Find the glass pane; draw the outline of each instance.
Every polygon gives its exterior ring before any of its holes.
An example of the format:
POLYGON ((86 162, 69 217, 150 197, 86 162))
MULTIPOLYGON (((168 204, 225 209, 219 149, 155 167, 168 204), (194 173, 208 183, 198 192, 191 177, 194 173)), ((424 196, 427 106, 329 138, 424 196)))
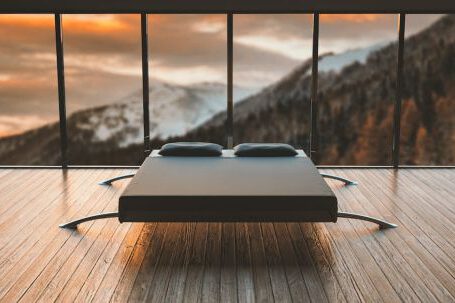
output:
POLYGON ((142 88, 141 67, 141 44, 140 15, 63 15, 63 23, 67 106, 68 121, 69 159, 70 165, 117 165, 140 164, 143 159, 142 88))
POLYGON ((405 84, 402 109, 402 119, 400 159, 401 164, 416 165, 455 165, 455 159, 455 15, 407 15, 406 30, 405 59, 405 84))
POLYGON ((319 137, 319 147, 315 159, 317 163, 329 165, 391 165, 392 157, 393 114, 396 82, 396 65, 397 15, 386 15, 345 14, 341 15, 320 15, 320 48, 319 79, 319 117, 318 121, 319 137))
POLYGON ((54 26, 54 15, 0 15, 0 68, 0 165, 60 165, 60 159, 58 114, 55 45, 54 26))
POLYGON ((225 145, 226 132, 225 127, 227 94, 226 77, 227 52, 226 47, 226 15, 149 15, 150 85, 150 133, 152 149, 157 149, 167 142, 184 141, 201 141, 214 142, 225 145))
POLYGON ((235 144, 246 142, 275 142, 288 143, 297 148, 305 148, 308 142, 309 116, 310 77, 312 45, 312 15, 235 15, 234 22, 234 93, 236 101, 234 109, 234 138, 235 144))

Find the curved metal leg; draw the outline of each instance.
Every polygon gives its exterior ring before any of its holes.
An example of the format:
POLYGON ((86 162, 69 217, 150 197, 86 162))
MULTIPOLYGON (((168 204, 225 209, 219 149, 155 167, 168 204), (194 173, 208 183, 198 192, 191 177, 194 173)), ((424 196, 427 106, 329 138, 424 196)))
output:
POLYGON ((397 226, 396 224, 390 223, 386 221, 372 217, 367 216, 353 213, 343 212, 338 212, 337 217, 342 218, 346 218, 362 220, 372 222, 378 224, 381 229, 390 228, 396 228, 397 226))
POLYGON ((111 212, 109 213, 104 213, 90 216, 79 219, 66 223, 59 225, 60 228, 69 228, 73 229, 77 228, 77 225, 82 223, 85 222, 99 219, 110 218, 118 217, 120 213, 116 212, 111 212))
POLYGON ((327 178, 337 180, 345 183, 345 185, 355 185, 359 184, 355 181, 350 180, 342 177, 328 174, 320 173, 320 174, 323 178, 327 178))
POLYGON ((100 185, 111 185, 112 183, 113 182, 118 180, 130 178, 134 177, 135 174, 127 174, 119 176, 104 180, 98 183, 100 185))

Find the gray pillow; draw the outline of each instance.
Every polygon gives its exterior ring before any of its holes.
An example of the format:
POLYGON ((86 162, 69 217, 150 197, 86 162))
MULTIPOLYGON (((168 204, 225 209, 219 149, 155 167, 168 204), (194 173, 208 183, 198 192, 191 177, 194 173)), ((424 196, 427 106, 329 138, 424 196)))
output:
POLYGON ((238 145, 234 147, 235 155, 241 157, 288 157, 297 155, 297 151, 291 146, 287 144, 277 143, 244 143, 238 145))
POLYGON ((217 144, 212 143, 198 142, 176 142, 174 143, 169 143, 162 146, 159 152, 160 155, 165 156, 202 156, 200 157, 207 156, 218 156, 222 155, 222 146, 217 144))

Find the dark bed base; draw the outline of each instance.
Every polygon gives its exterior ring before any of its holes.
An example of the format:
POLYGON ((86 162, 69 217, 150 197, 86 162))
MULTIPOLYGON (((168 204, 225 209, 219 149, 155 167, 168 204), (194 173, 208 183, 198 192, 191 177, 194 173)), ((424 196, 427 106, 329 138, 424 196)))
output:
MULTIPOLYGON (((362 220, 378 224, 380 229, 392 228, 396 228, 398 226, 396 225, 380 219, 368 216, 353 213, 345 212, 337 212, 337 218, 346 218, 353 219, 362 220)), ((62 228, 75 229, 80 224, 85 222, 99 219, 110 218, 119 218, 119 212, 111 212, 109 213, 104 213, 86 217, 79 219, 63 224, 58 226, 62 228)), ((259 222, 256 219, 255 222, 259 222)), ((282 220, 279 221, 282 222, 282 220)))

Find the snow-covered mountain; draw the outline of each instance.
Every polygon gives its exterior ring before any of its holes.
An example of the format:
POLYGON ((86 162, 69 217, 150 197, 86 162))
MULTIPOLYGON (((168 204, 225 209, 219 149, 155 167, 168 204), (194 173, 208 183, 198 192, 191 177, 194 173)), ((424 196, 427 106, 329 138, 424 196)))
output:
POLYGON ((388 42, 382 42, 368 47, 351 49, 337 54, 329 54, 324 56, 319 62, 318 68, 320 72, 330 72, 328 71, 341 72, 342 68, 356 62, 363 64, 367 61, 368 56, 373 52, 381 49, 386 46, 388 42))
MULTIPOLYGON (((77 111, 68 116, 67 121, 69 156, 71 163, 84 164, 93 163, 93 158, 102 159, 102 163, 115 163, 119 164, 140 163, 143 155, 131 151, 143 145, 143 114, 142 91, 139 90, 112 103, 100 106, 77 111), (109 150, 115 150, 120 153, 104 153, 109 150)), ((226 106, 227 89, 225 84, 208 82, 185 86, 161 82, 153 79, 150 84, 150 140, 155 141, 162 141, 170 137, 181 136, 203 124, 214 116, 225 110, 226 106)), ((59 126, 58 121, 20 134, 0 139, 0 162, 12 164, 56 164, 60 162, 59 141, 59 126)), ((255 92, 252 89, 235 86, 235 103, 255 92)))
MULTIPOLYGON (((152 80, 150 90, 150 137, 163 139, 184 134, 205 122, 219 112, 226 108, 226 96, 227 92, 225 84, 206 82, 188 86, 176 85, 152 80)), ((76 113, 74 117, 79 116, 83 113, 84 119, 76 118, 76 129, 92 132, 91 142, 103 142, 115 139, 119 148, 142 142, 143 138, 142 122, 143 118, 142 91, 138 91, 119 100, 112 104, 76 113)), ((239 87, 235 87, 237 101, 249 95, 251 90, 239 87)), ((71 120, 73 116, 68 118, 71 120)))

